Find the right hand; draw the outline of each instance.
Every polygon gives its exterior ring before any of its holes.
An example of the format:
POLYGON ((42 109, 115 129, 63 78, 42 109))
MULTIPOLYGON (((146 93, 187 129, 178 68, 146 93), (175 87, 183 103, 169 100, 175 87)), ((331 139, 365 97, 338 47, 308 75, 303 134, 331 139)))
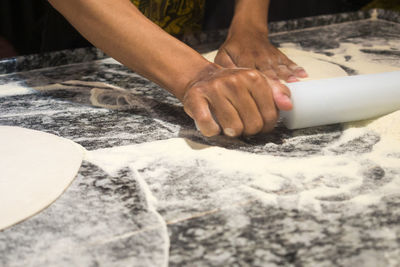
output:
POLYGON ((231 137, 236 137, 242 135, 253 135, 258 133, 271 131, 275 125, 279 114, 278 110, 290 110, 292 106, 289 89, 277 80, 268 78, 258 70, 245 68, 237 68, 233 69, 223 68, 213 63, 211 68, 204 72, 187 86, 181 100, 184 106, 185 112, 192 118, 203 135, 208 137, 220 134, 221 128, 224 134, 231 137))

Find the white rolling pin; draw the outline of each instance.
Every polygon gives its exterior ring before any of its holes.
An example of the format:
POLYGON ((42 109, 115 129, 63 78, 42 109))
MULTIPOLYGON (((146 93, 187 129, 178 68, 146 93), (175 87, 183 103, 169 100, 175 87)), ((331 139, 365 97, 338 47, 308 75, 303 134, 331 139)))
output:
POLYGON ((294 129, 338 123, 368 119, 393 112, 400 109, 400 70, 395 72, 350 76, 328 79, 291 83, 287 85, 291 91, 291 96, 293 103, 293 109, 290 111, 281 111, 280 115, 286 127, 290 129, 294 129))

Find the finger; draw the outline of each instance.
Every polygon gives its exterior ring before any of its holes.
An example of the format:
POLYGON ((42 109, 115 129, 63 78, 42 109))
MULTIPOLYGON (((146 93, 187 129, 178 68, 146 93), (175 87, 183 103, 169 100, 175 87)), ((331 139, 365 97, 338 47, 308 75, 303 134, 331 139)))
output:
POLYGON ((269 84, 272 90, 273 98, 276 105, 279 110, 286 110, 284 111, 290 110, 294 107, 290 98, 291 97, 291 93, 288 87, 280 82, 281 81, 272 80, 268 80, 268 84, 269 84))
POLYGON ((292 70, 290 70, 287 66, 283 64, 278 64, 280 65, 274 65, 273 68, 277 74, 279 78, 287 82, 294 82, 298 81, 292 70))
POLYGON ((236 137, 241 135, 244 127, 240 117, 237 111, 233 106, 231 102, 227 99, 222 97, 215 97, 210 100, 212 113, 214 114, 217 119, 223 130, 224 134, 230 137, 236 137))
POLYGON ((272 62, 262 62, 256 65, 256 69, 257 69, 269 79, 275 80, 279 80, 279 78, 277 74, 273 68, 272 68, 270 64, 272 62))
POLYGON ((217 54, 214 60, 215 63, 223 67, 228 68, 236 68, 236 66, 232 59, 227 52, 223 49, 221 49, 217 54))
POLYGON ((269 79, 279 81, 279 78, 275 71, 271 69, 269 69, 267 70, 260 71, 269 79))
POLYGON ((289 77, 286 81, 290 82, 294 82, 297 81, 296 77, 300 78, 304 78, 308 77, 308 75, 305 70, 290 59, 284 54, 280 52, 280 57, 279 55, 280 60, 282 63, 282 65, 286 65, 287 67, 291 72, 294 77, 289 77))
POLYGON ((296 77, 302 78, 306 78, 308 77, 308 73, 306 72, 304 68, 301 67, 296 65, 297 66, 292 66, 294 65, 288 67, 291 68, 294 73, 296 77))
POLYGON ((209 137, 217 135, 220 133, 220 127, 214 119, 210 110, 208 101, 204 98, 200 96, 196 95, 195 96, 189 97, 184 101, 184 109, 187 114, 195 121, 196 126, 204 136, 209 137))
POLYGON ((262 130, 264 132, 269 132, 274 128, 278 118, 278 112, 276 108, 273 96, 273 93, 269 84, 266 79, 259 79, 254 85, 251 89, 251 93, 255 101, 259 111, 260 112, 264 123, 262 130))
POLYGON ((293 73, 296 77, 303 78, 309 77, 306 71, 302 67, 298 65, 294 62, 288 58, 286 58, 286 63, 285 63, 288 67, 293 73))
POLYGON ((289 68, 296 77, 301 78, 307 78, 308 76, 307 72, 301 67, 298 65, 284 54, 282 54, 281 59, 281 60, 285 66, 286 65, 289 68))
MULTIPOLYGON (((249 89, 241 87, 243 88, 236 88, 228 92, 231 93, 227 96, 229 100, 237 111, 240 118, 243 124, 243 135, 253 135, 259 133, 263 128, 264 122, 257 105, 251 94, 249 89)), ((249 86, 254 86, 253 82, 251 85, 249 86)))

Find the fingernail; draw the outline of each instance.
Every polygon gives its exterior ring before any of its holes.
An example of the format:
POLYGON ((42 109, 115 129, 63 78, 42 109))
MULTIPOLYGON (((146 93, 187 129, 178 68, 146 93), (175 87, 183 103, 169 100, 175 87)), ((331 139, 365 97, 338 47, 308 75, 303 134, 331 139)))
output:
POLYGON ((296 82, 299 80, 294 76, 290 76, 287 81, 290 82, 296 82))
POLYGON ((198 125, 196 121, 194 121, 196 129, 199 131, 200 131, 200 127, 199 129, 198 125))
POLYGON ((286 101, 291 102, 291 98, 289 96, 285 95, 283 95, 283 99, 286 101))
POLYGON ((307 72, 303 69, 301 69, 297 71, 297 74, 302 77, 308 77, 308 76, 307 72))
POLYGON ((225 128, 224 130, 224 134, 228 136, 233 137, 235 136, 235 131, 231 128, 225 128))

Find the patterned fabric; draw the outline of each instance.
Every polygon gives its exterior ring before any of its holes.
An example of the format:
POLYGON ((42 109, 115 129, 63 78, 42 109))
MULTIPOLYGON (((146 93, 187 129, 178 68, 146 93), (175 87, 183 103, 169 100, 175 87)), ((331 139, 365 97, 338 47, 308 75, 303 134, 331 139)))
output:
POLYGON ((131 0, 139 9, 142 13, 170 34, 177 36, 201 30, 202 21, 204 13, 205 0, 131 0))

